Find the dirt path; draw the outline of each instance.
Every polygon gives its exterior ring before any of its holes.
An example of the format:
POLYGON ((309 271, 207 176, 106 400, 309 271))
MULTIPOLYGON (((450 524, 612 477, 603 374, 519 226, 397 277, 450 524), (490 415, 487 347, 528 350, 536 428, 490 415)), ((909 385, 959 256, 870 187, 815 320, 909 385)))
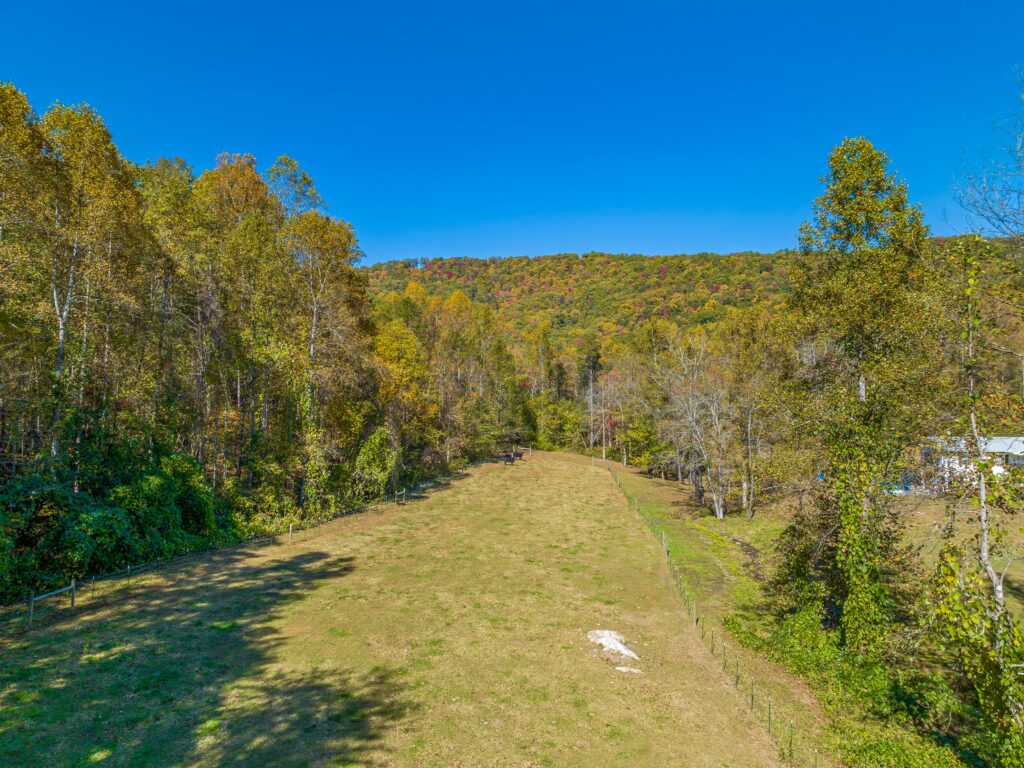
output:
POLYGON ((24 641, 4 659, 16 665, 0 677, 0 741, 28 765, 119 765, 668 766, 772 766, 777 752, 688 625, 657 545, 603 469, 538 455, 521 465, 483 465, 429 498, 291 546, 240 555, 127 610, 64 622, 24 641), (640 675, 620 672, 586 640, 591 629, 616 629, 639 655, 640 675))

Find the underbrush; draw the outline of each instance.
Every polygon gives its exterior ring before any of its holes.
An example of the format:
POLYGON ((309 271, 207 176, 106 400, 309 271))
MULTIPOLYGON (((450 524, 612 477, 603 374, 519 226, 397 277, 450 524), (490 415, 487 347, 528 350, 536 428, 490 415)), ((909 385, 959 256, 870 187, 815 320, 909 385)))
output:
MULTIPOLYGON (((224 547, 248 540, 314 526, 384 498, 396 458, 380 440, 381 429, 364 445, 352 477, 330 477, 313 502, 308 482, 303 505, 292 470, 267 458, 252 460, 249 476, 222 477, 216 489, 196 459, 142 442, 121 441, 94 451, 81 451, 71 460, 40 460, 23 474, 0 483, 0 605, 66 585, 70 580, 101 576, 146 563, 224 547)), ((428 476, 421 468, 402 477, 412 483, 438 476, 436 472, 428 476)))
POLYGON ((971 733, 977 733, 977 715, 964 705, 940 674, 882 660, 864 661, 842 650, 834 633, 823 630, 823 616, 818 605, 810 602, 798 610, 777 620, 771 632, 763 634, 744 629, 744 623, 733 618, 725 623, 737 639, 809 682, 828 713, 837 753, 850 768, 956 768, 985 765, 972 745, 971 733))

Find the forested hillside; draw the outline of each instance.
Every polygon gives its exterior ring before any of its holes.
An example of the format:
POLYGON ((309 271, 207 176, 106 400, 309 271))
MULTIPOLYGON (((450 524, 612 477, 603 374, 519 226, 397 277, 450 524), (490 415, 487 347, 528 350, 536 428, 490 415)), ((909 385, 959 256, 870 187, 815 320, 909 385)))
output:
POLYGON ((0 84, 0 445, 0 598, 7 600, 87 575, 339 514, 418 478, 436 474, 522 439, 530 431, 525 398, 490 310, 467 300, 430 300, 424 294, 374 316, 363 276, 353 268, 361 253, 352 226, 327 213, 312 181, 290 158, 281 157, 261 171, 250 154, 223 155, 203 174, 174 157, 136 166, 120 154, 102 117, 87 106, 56 106, 39 116, 16 87, 0 84))
POLYGON ((428 292, 445 296, 458 289, 470 298, 494 307, 503 319, 520 332, 548 323, 556 340, 565 341, 624 331, 647 319, 662 318, 686 326, 723 320, 729 307, 746 307, 761 302, 777 303, 785 292, 791 252, 770 254, 750 253, 649 256, 596 253, 489 259, 453 258, 388 262, 366 267, 371 292, 402 291, 409 282, 419 282, 428 292))

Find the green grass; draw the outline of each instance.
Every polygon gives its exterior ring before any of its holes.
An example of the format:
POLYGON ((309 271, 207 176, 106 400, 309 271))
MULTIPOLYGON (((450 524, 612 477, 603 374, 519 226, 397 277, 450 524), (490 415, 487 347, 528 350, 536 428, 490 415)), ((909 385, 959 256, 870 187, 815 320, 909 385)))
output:
MULTIPOLYGON (((942 532, 948 521, 948 500, 941 498, 922 496, 905 496, 898 500, 900 513, 906 527, 908 542, 918 547, 922 565, 930 569, 936 561, 942 542, 942 532)), ((1017 557, 1024 549, 1024 532, 1019 521, 997 512, 997 519, 1004 529, 1006 536, 1005 545, 993 556, 996 568, 1000 573, 1006 567, 1010 556, 1017 557)), ((1019 621, 1024 621, 1024 560, 1014 559, 1007 568, 1005 585, 1007 605, 1019 621)), ((978 529, 975 509, 966 505, 957 515, 955 533, 958 540, 969 545, 973 544, 978 529)))
POLYGON ((412 766, 771 766, 779 751, 690 626, 658 545, 603 468, 539 453, 522 465, 482 465, 426 499, 333 524, 318 537, 290 545, 219 553, 176 575, 142 586, 118 604, 82 604, 77 611, 55 615, 38 631, 0 641, 0 750, 5 765, 32 766, 350 766, 379 765, 412 766), (619 673, 586 639, 588 629, 618 629, 640 656, 640 676, 619 673))
MULTIPOLYGON (((816 658, 813 679, 800 678, 765 658, 779 640, 777 618, 767 600, 766 580, 772 572, 775 541, 788 522, 792 511, 782 506, 760 510, 751 521, 743 515, 731 515, 719 521, 692 501, 692 488, 646 477, 608 462, 607 467, 619 480, 625 493, 638 500, 640 509, 659 533, 665 531, 675 563, 716 641, 730 644, 729 658, 738 657, 747 677, 757 689, 772 697, 775 711, 800 734, 797 764, 814 765, 814 749, 819 750, 818 764, 895 765, 923 766, 957 764, 957 753, 939 747, 943 734, 920 731, 902 714, 889 717, 881 701, 887 681, 879 669, 869 670, 852 665, 831 667, 824 657, 816 658)), ((909 542, 918 545, 925 574, 936 554, 937 528, 943 519, 944 503, 934 499, 908 497, 896 499, 909 542)))
POLYGON ((706 628, 703 645, 709 652, 712 630, 715 635, 715 661, 721 665, 723 640, 730 670, 739 659, 742 688, 749 693, 751 682, 755 690, 755 715, 765 720, 768 697, 772 700, 775 741, 780 751, 789 752, 789 724, 793 725, 795 765, 814 765, 814 750, 818 750, 817 762, 822 767, 839 763, 829 756, 834 747, 829 732, 829 721, 807 683, 742 645, 725 627, 738 618, 747 630, 768 630, 774 621, 765 601, 762 583, 771 570, 772 544, 788 521, 783 511, 773 510, 757 514, 752 521, 741 515, 731 515, 720 521, 692 501, 692 487, 648 477, 614 463, 578 458, 580 462, 603 468, 617 477, 625 494, 638 501, 640 510, 658 531, 665 533, 672 556, 706 628))

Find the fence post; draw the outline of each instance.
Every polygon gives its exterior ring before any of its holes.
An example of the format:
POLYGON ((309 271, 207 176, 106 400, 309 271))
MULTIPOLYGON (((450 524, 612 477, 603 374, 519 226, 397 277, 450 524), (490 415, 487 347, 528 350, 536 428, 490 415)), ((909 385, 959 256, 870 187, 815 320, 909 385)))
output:
POLYGON ((292 542, 292 533, 293 525, 291 522, 289 525, 288 539, 288 543, 291 544, 292 542))
POLYGON ((30 596, 28 600, 28 613, 27 628, 31 629, 32 624, 33 620, 34 608, 34 590, 30 590, 30 596))
POLYGON ((72 577, 71 584, 71 607, 75 607, 76 589, 76 579, 72 577))

